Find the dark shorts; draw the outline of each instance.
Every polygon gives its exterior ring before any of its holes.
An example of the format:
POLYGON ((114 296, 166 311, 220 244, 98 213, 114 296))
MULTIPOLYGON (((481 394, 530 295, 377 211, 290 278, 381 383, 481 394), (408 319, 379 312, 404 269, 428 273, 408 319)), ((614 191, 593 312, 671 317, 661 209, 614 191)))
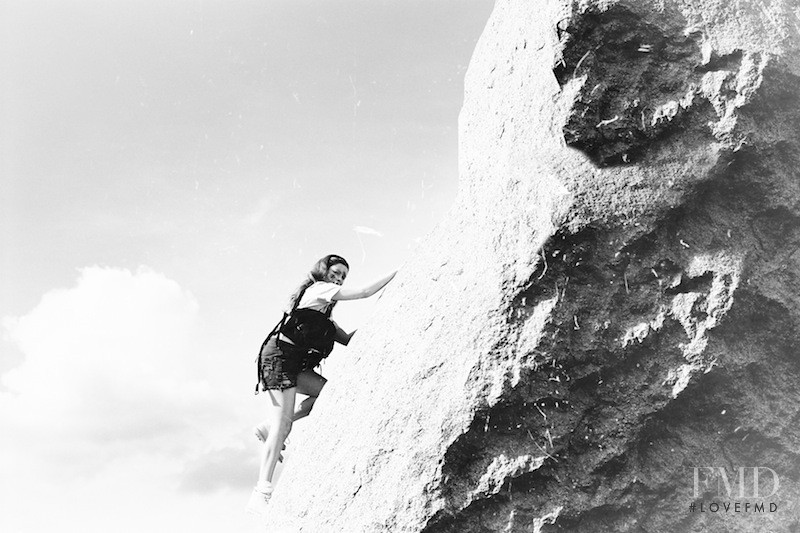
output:
POLYGON ((306 352, 289 343, 278 340, 274 335, 262 348, 259 360, 260 364, 259 373, 262 390, 285 390, 297 386, 298 375, 305 369, 307 362, 306 352))

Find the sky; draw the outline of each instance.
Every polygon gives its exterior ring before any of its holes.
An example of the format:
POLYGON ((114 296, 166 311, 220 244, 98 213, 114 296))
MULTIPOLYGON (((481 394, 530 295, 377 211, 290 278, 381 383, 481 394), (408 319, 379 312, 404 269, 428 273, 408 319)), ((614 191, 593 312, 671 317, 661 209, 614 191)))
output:
MULTIPOLYGON (((257 0, 246 1, 126 0, 0 0, 0 323, 0 531, 7 532, 264 531, 243 509, 257 474, 258 445, 251 433, 267 399, 253 394, 256 350, 279 317, 285 300, 319 257, 332 252, 348 258, 352 268, 345 286, 362 287, 401 265, 450 208, 457 188, 457 123, 468 61, 494 4, 489 0, 257 0)), ((374 299, 337 305, 335 319, 349 331, 369 317, 374 299)), ((322 369, 335 375, 335 358, 348 355, 339 347, 322 369)))

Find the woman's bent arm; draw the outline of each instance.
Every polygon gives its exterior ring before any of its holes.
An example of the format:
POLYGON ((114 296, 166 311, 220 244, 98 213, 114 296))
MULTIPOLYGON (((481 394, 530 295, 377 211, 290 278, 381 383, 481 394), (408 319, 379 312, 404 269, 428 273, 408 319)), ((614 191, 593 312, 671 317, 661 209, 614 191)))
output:
POLYGON ((393 279, 397 271, 395 271, 382 278, 370 285, 361 289, 350 289, 342 288, 333 296, 332 300, 349 300, 366 298, 371 296, 381 289, 393 279))
POLYGON ((348 345, 353 335, 356 333, 356 329, 349 333, 345 332, 336 322, 333 322, 336 328, 335 341, 339 343, 344 345, 348 345))

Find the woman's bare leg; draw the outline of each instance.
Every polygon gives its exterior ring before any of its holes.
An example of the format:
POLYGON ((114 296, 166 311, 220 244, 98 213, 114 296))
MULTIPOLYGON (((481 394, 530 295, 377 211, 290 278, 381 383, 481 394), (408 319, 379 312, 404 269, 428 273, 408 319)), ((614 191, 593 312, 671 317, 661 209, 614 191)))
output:
POLYGON ((312 370, 306 370, 298 375, 297 386, 297 392, 309 396, 299 404, 294 412, 293 420, 295 421, 308 416, 316 400, 327 381, 325 378, 312 370))
POLYGON ((267 390, 271 401, 266 422, 270 429, 264 444, 261 464, 258 481, 258 485, 265 487, 271 483, 277 461, 286 438, 290 432, 292 427, 294 406, 297 387, 284 390, 267 390))
MULTIPOLYGON (((254 434, 259 441, 263 444, 265 443, 269 434, 270 425, 268 421, 263 421, 263 422, 255 426, 253 430, 254 434)), ((281 454, 278 459, 279 463, 283 461, 283 455, 281 454)), ((286 448, 285 442, 281 449, 283 450, 287 449, 286 448)))

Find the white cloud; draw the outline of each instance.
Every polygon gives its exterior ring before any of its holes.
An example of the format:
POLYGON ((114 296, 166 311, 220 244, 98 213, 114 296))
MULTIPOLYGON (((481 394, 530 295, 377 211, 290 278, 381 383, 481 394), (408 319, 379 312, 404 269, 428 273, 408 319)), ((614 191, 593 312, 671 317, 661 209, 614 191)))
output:
POLYGON ((374 235, 372 236, 383 237, 382 233, 372 228, 364 226, 354 226, 353 229, 357 234, 374 235))
POLYGON ((252 488, 255 473, 258 471, 259 465, 258 457, 251 449, 240 447, 227 447, 220 449, 214 450, 198 458, 187 465, 181 480, 180 489, 186 492, 204 494, 214 493, 225 488, 241 489, 248 490, 252 488))
POLYGON ((198 301, 172 279, 144 267, 135 272, 113 268, 93 267, 82 269, 76 287, 49 291, 29 314, 3 319, 3 333, 25 355, 22 364, 0 376, 0 480, 0 500, 9 504, 0 518, 0 531, 49 531, 71 521, 83 531, 179 530, 191 523, 194 530, 222 530, 226 521, 244 521, 242 508, 257 471, 257 445, 244 424, 242 398, 253 400, 249 392, 233 397, 218 373, 206 377, 207 367, 197 362, 225 363, 203 349, 198 301), (209 477, 228 468, 227 482, 215 484, 209 477))
POLYGON ((212 420, 225 420, 225 398, 193 370, 198 330, 198 302, 174 281, 144 267, 135 272, 120 269, 92 267, 81 270, 76 288, 49 291, 36 308, 23 317, 4 319, 3 327, 25 356, 24 362, 1 377, 5 391, 0 396, 0 421, 10 429, 0 443, 26 453, 40 454, 60 464, 58 471, 67 476, 93 473, 110 459, 146 452, 172 455, 190 447, 198 428, 212 420))

